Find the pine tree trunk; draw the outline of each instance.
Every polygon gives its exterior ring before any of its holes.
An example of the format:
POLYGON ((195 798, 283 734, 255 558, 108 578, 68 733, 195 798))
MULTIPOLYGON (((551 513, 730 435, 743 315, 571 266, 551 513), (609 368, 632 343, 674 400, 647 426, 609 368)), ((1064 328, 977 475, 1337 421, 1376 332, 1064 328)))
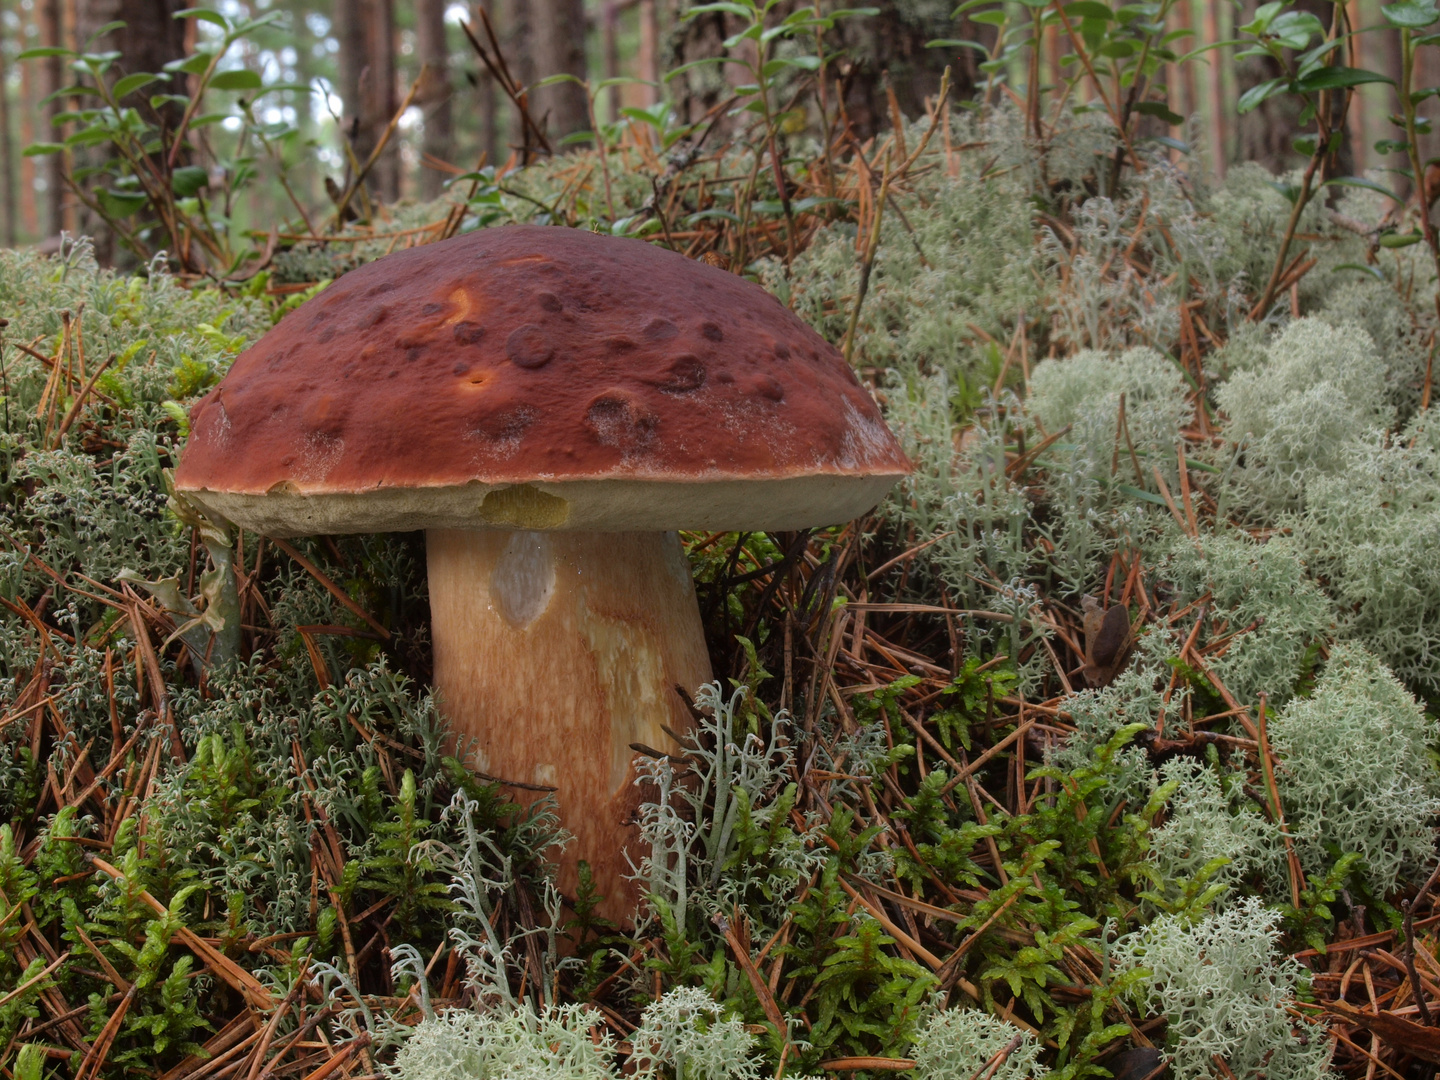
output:
MULTIPOLYGON (((75 7, 74 47, 91 51, 113 50, 121 54, 106 76, 112 83, 125 75, 140 72, 161 73, 166 63, 185 57, 187 21, 174 18, 174 14, 188 6, 179 0, 77 0, 75 7), (123 25, 97 38, 93 36, 98 30, 114 21, 123 25)), ((148 102, 158 88, 154 84, 128 95, 120 104, 136 109, 146 121, 164 130, 175 131, 184 111, 171 103, 157 112, 148 102)), ((83 208, 80 212, 79 230, 95 239, 95 255, 102 265, 111 264, 120 253, 104 221, 83 208)), ((114 152, 103 146, 76 153, 76 165, 101 165, 114 152)), ((171 82, 169 91, 183 94, 188 92, 183 76, 171 82)))
MULTIPOLYGON (((66 181, 66 162, 64 154, 53 154, 44 158, 46 187, 47 231, 56 240, 68 224, 65 214, 67 192, 66 181)), ((44 112, 46 136, 43 141, 60 141, 62 133, 55 123, 55 119, 65 107, 58 98, 50 96, 64 85, 63 63, 61 57, 50 57, 43 61, 45 73, 43 92, 45 96, 44 112)), ((63 0, 43 0, 42 33, 45 45, 65 47, 63 0)))
POLYGON ((7 247, 14 247, 17 242, 17 207, 9 93, 8 66, 5 59, 4 20, 4 10, 0 7, 0 216, 3 220, 0 238, 7 247))
POLYGON ((453 163, 452 89, 449 77, 449 52, 445 22, 446 0, 416 0, 416 46, 417 58, 421 65, 428 65, 426 79, 416 100, 423 110, 424 118, 422 152, 434 161, 422 162, 420 177, 421 195, 426 198, 437 198, 442 191, 446 174, 435 167, 435 161, 453 163))
MULTIPOLYGON (((340 89, 346 112, 346 128, 358 165, 363 166, 377 145, 396 109, 393 9, 391 0, 336 0, 335 10, 340 49, 340 89)), ((368 176, 367 186, 380 200, 393 201, 399 197, 399 167, 398 146, 392 139, 368 176)))
MULTIPOLYGON (((926 99, 937 92, 944 68, 952 67, 952 92, 962 101, 972 97, 977 71, 974 51, 926 48, 926 42, 941 37, 993 38, 993 31, 965 20, 957 27, 948 4, 920 5, 899 0, 877 0, 878 15, 841 20, 826 38, 826 51, 843 50, 844 54, 827 68, 828 79, 840 79, 853 132, 861 139, 890 126, 891 116, 886 85, 887 77, 903 115, 912 120, 924 113, 926 99)), ((738 19, 718 11, 683 20, 687 2, 672 0, 672 27, 666 46, 668 68, 724 53, 723 42, 742 27, 738 19)), ((732 93, 735 85, 749 80, 738 65, 698 67, 670 83, 682 116, 694 123, 732 93)), ((802 0, 792 0, 771 13, 766 24, 773 26, 796 8, 812 6, 802 0)), ((806 39, 802 46, 813 53, 814 40, 806 39)), ((839 7, 838 3, 823 3, 822 12, 839 7)))
MULTIPOLYGON (((537 79, 563 73, 587 79, 586 48, 586 18, 583 0, 529 0, 529 44, 537 79)), ((544 117, 545 130, 553 145, 565 136, 576 132, 589 130, 590 126, 585 90, 572 83, 563 83, 536 91, 531 98, 531 112, 538 122, 544 117)))
MULTIPOLYGON (((479 150, 484 152, 487 164, 498 166, 504 162, 500 132, 497 87, 494 79, 482 63, 477 73, 478 85, 476 89, 479 103, 479 150)), ((478 15, 482 9, 495 26, 498 15, 493 0, 477 0, 475 6, 476 14, 471 23, 477 33, 483 37, 481 30, 483 22, 478 15)))

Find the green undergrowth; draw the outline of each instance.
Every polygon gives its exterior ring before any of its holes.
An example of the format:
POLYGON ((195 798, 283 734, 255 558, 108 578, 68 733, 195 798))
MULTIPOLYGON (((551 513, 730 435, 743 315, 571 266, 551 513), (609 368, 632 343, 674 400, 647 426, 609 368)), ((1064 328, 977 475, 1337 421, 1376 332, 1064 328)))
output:
MULTIPOLYGON (((853 346, 917 468, 861 527, 810 537, 798 589, 731 580, 786 559, 794 537, 691 538, 719 681, 702 689, 684 757, 645 758, 644 851, 632 853, 647 899, 626 929, 598 918, 592 892, 561 898, 551 870, 565 837, 544 799, 523 807, 449 757, 431 696, 422 537, 404 534, 295 540, 348 604, 280 547, 201 518, 166 487, 186 434, 185 410, 288 306, 263 288, 184 288, 156 264, 128 277, 97 269, 83 241, 54 258, 0 251, 5 383, 0 555, 0 1065, 38 1077, 20 1042, 72 1050, 110 1039, 103 1076, 154 1075, 179 1063, 245 1008, 239 992, 188 944, 198 934, 279 998, 306 981, 330 1004, 327 1031, 396 1079, 652 1076, 687 1080, 814 1075, 840 1057, 906 1058, 921 1078, 1097 1076, 1143 1023, 1179 1078, 1209 1075, 1216 1054, 1239 1079, 1322 1077, 1330 1043, 1294 1013, 1314 971, 1288 954, 1332 941, 1342 923, 1386 931, 1434 858, 1440 631, 1440 441, 1421 399, 1434 284, 1414 249, 1370 248, 1313 202, 1302 223, 1318 262, 1283 306, 1252 321, 1249 298, 1273 261, 1289 204, 1253 167, 1212 188, 1159 160, 1108 198, 1094 178, 1115 147, 1093 113, 1071 118, 1040 155, 1011 111, 981 123, 957 115, 949 144, 897 196, 906 216, 888 215, 853 346), (1078 647, 1085 595, 1128 606, 1136 643, 1109 685, 1085 688, 1078 647), (857 600, 953 609, 870 621, 908 644, 905 660, 852 662, 857 600), (83 1011, 31 1038, 59 999, 83 1011), (1264 711, 1271 757, 1246 732, 1264 711), (78 388, 108 360, 86 402, 78 388)), ((836 215, 795 258, 749 269, 824 334, 840 341, 857 291, 856 224, 836 215)), ((493 224, 535 218, 558 179, 541 168, 495 196, 493 224)), ((317 283, 348 268, 318 249, 288 252, 274 277, 317 283)), ((1381 202, 1362 190, 1338 204, 1346 218, 1378 222, 1381 202)), ((634 211, 650 189, 631 177, 613 195, 634 211)))

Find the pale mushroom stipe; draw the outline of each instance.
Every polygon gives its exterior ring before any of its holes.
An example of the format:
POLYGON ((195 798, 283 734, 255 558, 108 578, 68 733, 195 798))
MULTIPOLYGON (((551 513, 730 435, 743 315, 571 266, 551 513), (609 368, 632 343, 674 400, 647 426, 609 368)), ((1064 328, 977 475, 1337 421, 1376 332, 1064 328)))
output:
POLYGON ((508 225, 397 253, 356 269, 292 312, 237 360, 220 385, 195 406, 176 484, 210 511, 252 531, 276 537, 426 529, 436 694, 451 731, 473 768, 508 781, 554 788, 562 822, 576 837, 558 868, 561 891, 573 896, 579 859, 589 861, 608 917, 623 918, 637 899, 623 848, 638 862, 632 744, 675 749, 671 736, 691 723, 677 686, 692 694, 710 675, 708 653, 679 529, 785 531, 844 522, 872 508, 911 467, 871 397, 837 351, 766 291, 730 273, 647 243, 558 227, 508 225))

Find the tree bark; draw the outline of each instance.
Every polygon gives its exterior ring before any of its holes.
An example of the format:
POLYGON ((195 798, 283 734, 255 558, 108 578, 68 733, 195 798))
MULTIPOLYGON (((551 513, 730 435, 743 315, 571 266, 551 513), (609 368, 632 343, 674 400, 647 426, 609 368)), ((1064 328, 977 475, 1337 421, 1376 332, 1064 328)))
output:
MULTIPOLYGON (((565 73, 582 80, 587 79, 586 46, 586 18, 583 0, 530 0, 529 41, 533 67, 538 78, 565 73)), ((553 144, 567 135, 591 129, 585 90, 572 83, 561 83, 535 92, 531 98, 531 112, 538 122, 544 117, 545 129, 553 144)))
MULTIPOLYGON (((844 50, 827 70, 828 79, 841 81, 846 109, 855 135, 862 139, 890 127, 891 117, 886 85, 887 77, 903 114, 912 120, 924 113, 926 98, 937 92, 944 67, 952 67, 952 89, 959 101, 972 96, 977 70, 973 51, 926 48, 926 42, 939 37, 978 37, 982 28, 966 20, 957 28, 947 5, 920 6, 895 0, 878 0, 878 15, 841 20, 826 38, 827 51, 844 50)), ((742 27, 740 21, 719 11, 684 20, 685 2, 672 7, 672 28, 666 44, 666 66, 672 67, 724 53, 723 42, 742 27)), ((670 83, 682 117, 694 123, 732 93, 734 86, 750 79, 737 64, 697 68, 670 83)), ((766 23, 773 26, 799 6, 810 7, 801 0, 794 0, 774 11, 766 23)), ((813 51, 813 40, 805 39, 805 51, 813 51)), ((822 4, 822 12, 840 5, 822 4)))
MULTIPOLYGON (((346 111, 346 128, 358 165, 363 166, 376 146, 396 109, 394 28, 392 0, 336 0, 335 9, 337 35, 340 41, 340 92, 346 111)), ((399 197, 399 166, 398 145, 392 139, 370 173, 367 182, 369 189, 381 200, 392 201, 399 197)))
MULTIPOLYGON (((66 193, 66 159, 64 154, 53 154, 44 158, 48 234, 57 239, 69 223, 65 219, 66 193)), ((46 96, 44 108, 46 134, 45 141, 60 141, 62 133, 55 125, 55 119, 63 109, 60 99, 51 96, 63 86, 64 71, 61 57, 50 57, 43 61, 45 75, 43 91, 46 96)), ((64 36, 63 0, 43 0, 42 30, 45 46, 62 47, 68 45, 64 36)))
POLYGON ((8 87, 8 68, 5 58, 4 21, 4 10, 0 7, 0 215, 3 219, 3 231, 0 236, 7 247, 14 247, 17 242, 17 206, 9 92, 8 87))
MULTIPOLYGON (((416 0, 416 44, 417 58, 426 71, 426 79, 416 99, 424 111, 422 153, 439 162, 453 163, 452 89, 449 76, 449 52, 445 22, 446 0, 416 0)), ((437 198, 443 189, 445 174, 434 166, 433 162, 422 161, 420 185, 422 197, 437 198)))
MULTIPOLYGON (((121 54, 107 75, 112 83, 125 75, 139 72, 162 73, 165 64, 186 56, 186 33, 189 22, 173 17, 188 5, 178 0, 77 0, 75 8, 74 47, 86 51, 112 50, 121 54), (124 25, 92 40, 98 29, 114 21, 124 25)), ((152 84, 125 97, 120 104, 137 109, 142 118, 164 131, 175 131, 184 111, 170 104, 157 111, 150 106, 149 99, 160 88, 152 84)), ((83 207, 79 212, 79 230, 94 238, 96 259, 103 265, 111 264, 118 254, 114 239, 102 220, 83 207)), ((114 152, 106 145, 76 153, 77 164, 83 156, 85 165, 103 165, 114 152)), ((188 90, 183 76, 171 80, 168 91, 184 94, 188 90)))
MULTIPOLYGON (((494 79, 482 63, 477 74, 478 84, 476 89, 479 103, 479 150, 484 152, 488 164, 495 166, 502 164, 504 159, 500 132, 497 87, 494 79)), ((477 12, 472 22, 478 35, 483 24, 478 13, 482 9, 494 25, 498 16, 493 0, 477 0, 475 7, 477 12)))

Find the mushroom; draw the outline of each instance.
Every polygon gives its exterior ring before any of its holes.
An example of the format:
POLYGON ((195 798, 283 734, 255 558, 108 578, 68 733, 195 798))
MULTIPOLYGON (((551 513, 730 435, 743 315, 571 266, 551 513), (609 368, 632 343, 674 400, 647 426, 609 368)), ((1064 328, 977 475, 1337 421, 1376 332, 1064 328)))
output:
POLYGON ((848 520, 874 506, 911 467, 866 389, 836 350, 764 290, 730 273, 644 242, 558 227, 508 225, 397 253, 354 270, 294 311, 235 361, 227 376, 195 408, 175 486, 209 511, 253 531, 276 537, 425 529, 438 705, 468 763, 486 776, 555 792, 562 824, 576 837, 559 869, 561 890, 575 889, 578 859, 588 860, 608 918, 624 918, 637 897, 623 848, 636 857, 634 748, 668 749, 691 721, 686 700, 711 674, 690 570, 676 530, 787 531, 848 520))

